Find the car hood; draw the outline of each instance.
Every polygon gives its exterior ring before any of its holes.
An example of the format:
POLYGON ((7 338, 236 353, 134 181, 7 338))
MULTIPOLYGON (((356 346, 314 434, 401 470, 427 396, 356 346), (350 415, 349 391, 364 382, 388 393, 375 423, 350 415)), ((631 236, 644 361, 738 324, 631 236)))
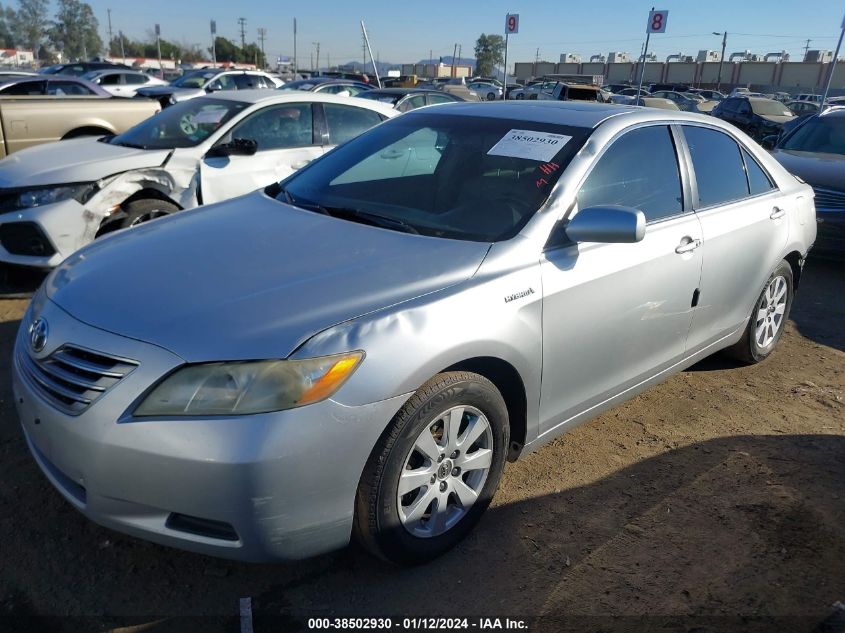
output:
POLYGON ((91 137, 87 137, 38 145, 14 153, 0 161, 0 188, 13 188, 80 182, 92 182, 110 175, 136 169, 162 165, 172 150, 144 150, 108 144, 91 137))
POLYGON ((489 244, 419 236, 355 223, 288 206, 257 192, 222 203, 184 212, 97 240, 62 263, 46 282, 48 296, 69 314, 94 327, 161 346, 192 362, 286 357, 311 336, 338 323, 464 281, 473 275, 489 250, 489 244))
POLYGON ((845 156, 836 154, 819 153, 791 150, 777 149, 772 152, 773 157, 788 171, 814 187, 830 188, 836 190, 845 190, 845 156))

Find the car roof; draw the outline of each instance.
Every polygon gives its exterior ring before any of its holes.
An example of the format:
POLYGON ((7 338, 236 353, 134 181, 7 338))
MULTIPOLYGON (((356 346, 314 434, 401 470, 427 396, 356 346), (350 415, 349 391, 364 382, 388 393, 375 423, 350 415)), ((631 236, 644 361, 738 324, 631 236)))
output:
POLYGON ((422 88, 403 88, 376 88, 368 92, 368 94, 399 94, 422 93, 449 94, 438 90, 422 88))
POLYGON ((472 102, 442 104, 434 108, 422 108, 405 113, 402 117, 413 116, 420 111, 428 115, 458 115, 523 120, 527 122, 547 123, 586 128, 594 128, 611 119, 618 121, 622 119, 633 123, 655 120, 660 121, 697 122, 724 129, 732 129, 731 125, 713 116, 675 110, 655 109, 636 106, 575 101, 518 101, 472 102))
POLYGON ((204 98, 210 98, 254 104, 269 102, 276 103, 298 102, 307 101, 311 102, 334 103, 363 107, 378 106, 379 111, 390 112, 392 117, 397 112, 392 107, 370 100, 350 101, 351 97, 303 91, 282 91, 262 89, 252 89, 250 90, 230 90, 218 91, 204 98), (368 106, 360 106, 363 101, 368 106))

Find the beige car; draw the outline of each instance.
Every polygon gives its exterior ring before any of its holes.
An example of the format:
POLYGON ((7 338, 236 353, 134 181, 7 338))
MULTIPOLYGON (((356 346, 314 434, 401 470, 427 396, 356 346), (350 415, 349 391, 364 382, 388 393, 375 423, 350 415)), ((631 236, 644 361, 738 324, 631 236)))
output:
POLYGON ((138 123, 160 111, 160 105, 155 101, 144 99, 123 99, 95 96, 1 96, 0 101, 0 158, 22 149, 39 144, 83 136, 90 136, 122 133, 138 123))

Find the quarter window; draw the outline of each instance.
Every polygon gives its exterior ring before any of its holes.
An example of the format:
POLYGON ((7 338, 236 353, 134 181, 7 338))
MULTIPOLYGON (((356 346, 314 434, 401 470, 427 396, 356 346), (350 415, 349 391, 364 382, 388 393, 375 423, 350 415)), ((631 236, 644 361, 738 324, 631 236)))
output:
POLYGON ((703 208, 738 200, 748 196, 749 190, 739 146, 731 137, 717 130, 702 127, 684 126, 684 132, 689 148, 698 187, 699 207, 703 208))
POLYGON ((756 160, 744 149, 741 150, 747 173, 749 189, 751 195, 757 195, 765 193, 775 188, 769 177, 756 160))
POLYGON ((579 208, 604 205, 621 205, 641 210, 649 222, 683 213, 683 202, 680 176, 674 144, 668 126, 653 126, 633 130, 626 133, 611 145, 598 161, 582 186, 577 196, 579 208))

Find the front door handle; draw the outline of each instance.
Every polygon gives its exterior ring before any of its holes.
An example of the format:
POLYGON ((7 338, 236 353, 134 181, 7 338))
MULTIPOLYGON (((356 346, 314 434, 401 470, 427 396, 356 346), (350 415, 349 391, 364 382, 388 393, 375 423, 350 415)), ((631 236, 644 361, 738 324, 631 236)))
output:
POLYGON ((786 214, 785 210, 778 207, 774 207, 769 217, 773 220, 778 219, 782 217, 786 214))
POLYGON ((689 237, 684 237, 680 244, 676 247, 675 252, 678 254, 684 254, 693 251, 699 247, 702 243, 700 239, 693 239, 689 237))
POLYGON ((304 167, 309 163, 312 161, 309 159, 305 159, 307 160, 302 160, 291 163, 290 165, 292 169, 296 170, 300 169, 304 167))

